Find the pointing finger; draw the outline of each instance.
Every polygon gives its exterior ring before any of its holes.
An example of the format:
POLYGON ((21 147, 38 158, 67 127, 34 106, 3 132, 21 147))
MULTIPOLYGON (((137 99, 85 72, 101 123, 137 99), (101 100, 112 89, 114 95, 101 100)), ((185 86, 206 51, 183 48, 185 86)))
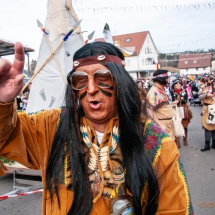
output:
POLYGON ((13 65, 12 66, 14 70, 18 71, 18 73, 22 73, 23 72, 24 64, 25 60, 24 49, 21 43, 17 42, 17 44, 16 42, 14 46, 15 54, 15 58, 13 62, 13 65))

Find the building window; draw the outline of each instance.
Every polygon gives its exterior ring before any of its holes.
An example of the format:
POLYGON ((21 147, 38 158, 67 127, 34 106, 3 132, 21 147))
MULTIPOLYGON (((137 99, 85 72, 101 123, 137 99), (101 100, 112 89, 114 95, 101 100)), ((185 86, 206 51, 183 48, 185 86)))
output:
POLYGON ((188 69, 185 70, 188 72, 188 69))
POLYGON ((196 63, 196 60, 194 60, 194 63, 196 63))
POLYGON ((148 58, 145 60, 146 64, 147 65, 152 65, 152 59, 150 58, 148 58))
POLYGON ((206 67, 203 67, 203 70, 206 70, 206 67))
POLYGON ((185 64, 189 63, 187 62, 189 61, 185 61, 185 64))
POLYGON ((130 42, 130 40, 132 39, 128 38, 126 39, 126 43, 130 42))
POLYGON ((130 66, 130 60, 127 60, 126 65, 129 66, 130 66))
POLYGON ((196 68, 196 71, 198 71, 198 68, 196 68))

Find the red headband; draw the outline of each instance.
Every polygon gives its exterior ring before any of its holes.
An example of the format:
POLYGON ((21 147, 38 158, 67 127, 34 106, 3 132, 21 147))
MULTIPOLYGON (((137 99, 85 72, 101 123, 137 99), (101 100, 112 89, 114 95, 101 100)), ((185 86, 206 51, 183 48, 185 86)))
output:
POLYGON ((159 74, 153 77, 168 77, 168 74, 166 73, 162 73, 164 74, 159 74))
POLYGON ((106 55, 93 56, 84 58, 80 58, 80 59, 74 61, 73 64, 73 69, 77 69, 79 67, 89 65, 100 63, 109 62, 114 62, 123 66, 127 65, 126 64, 125 61, 116 56, 112 55, 110 55, 104 54, 106 55))

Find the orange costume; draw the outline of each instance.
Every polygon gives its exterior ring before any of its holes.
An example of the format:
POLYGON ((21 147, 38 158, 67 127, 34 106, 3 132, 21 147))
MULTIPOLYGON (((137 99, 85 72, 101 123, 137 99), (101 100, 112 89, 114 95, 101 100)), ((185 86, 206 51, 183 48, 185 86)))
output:
MULTIPOLYGON (((62 173, 59 177, 60 179, 59 191, 60 209, 58 206, 56 195, 54 195, 51 202, 49 192, 46 188, 46 171, 54 137, 56 132, 57 127, 61 118, 61 109, 42 111, 36 114, 27 115, 25 112, 18 113, 13 103, 8 103, 4 104, 0 104, 0 155, 9 159, 16 161, 25 166, 31 169, 40 169, 41 171, 44 189, 42 202, 43 206, 42 211, 42 215, 66 215, 73 201, 73 191, 67 188, 67 177, 70 173, 67 172, 67 165, 66 161, 61 163, 62 173)), ((171 138, 151 121, 146 120, 144 134, 146 142, 144 147, 150 159, 158 180, 160 190, 158 200, 158 207, 156 215, 163 215, 167 214, 172 215, 189 215, 193 214, 192 206, 188 187, 182 163, 179 158, 179 152, 171 138)), ((111 202, 109 198, 102 195, 93 205, 90 215, 111 215, 111 202)), ((148 193, 144 188, 141 201, 143 213, 144 214, 148 193)), ((132 195, 130 192, 126 194, 132 195)))

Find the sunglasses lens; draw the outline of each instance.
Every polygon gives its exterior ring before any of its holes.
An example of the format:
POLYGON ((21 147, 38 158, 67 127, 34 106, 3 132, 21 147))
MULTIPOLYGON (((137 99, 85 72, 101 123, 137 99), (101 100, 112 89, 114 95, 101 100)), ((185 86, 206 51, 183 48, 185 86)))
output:
POLYGON ((93 77, 90 77, 86 72, 80 71, 74 72, 71 76, 70 80, 71 80, 72 87, 76 90, 81 90, 86 88, 88 84, 88 79, 90 78, 94 78, 94 81, 99 88, 109 88, 113 86, 113 80, 111 72, 108 70, 99 70, 95 72, 94 71, 93 77))
POLYGON ((74 72, 71 77, 72 81, 72 85, 74 89, 78 90, 82 90, 82 89, 86 88, 86 87, 88 83, 88 77, 87 73, 83 72, 74 72))
POLYGON ((95 72, 94 75, 94 79, 98 87, 103 88, 111 88, 109 87, 113 86, 113 80, 111 72, 107 70, 99 70, 95 72))

